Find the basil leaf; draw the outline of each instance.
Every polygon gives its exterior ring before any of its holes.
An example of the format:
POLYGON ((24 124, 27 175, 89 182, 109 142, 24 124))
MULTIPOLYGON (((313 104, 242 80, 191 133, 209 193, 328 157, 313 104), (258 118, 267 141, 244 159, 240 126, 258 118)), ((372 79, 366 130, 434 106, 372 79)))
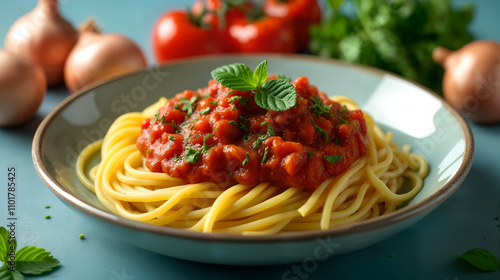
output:
POLYGON ((0 280, 23 280, 25 279, 22 274, 18 271, 17 270, 12 272, 7 264, 3 264, 0 268, 0 280))
POLYGON ((282 111, 286 110, 296 105, 297 99, 297 94, 294 86, 289 82, 285 80, 281 79, 274 79, 265 82, 255 94, 255 101, 257 105, 267 110, 282 111))
POLYGON ((464 254, 457 257, 466 261, 477 268, 486 271, 497 271, 500 267, 500 260, 491 252, 485 249, 479 248, 469 250, 464 254))
POLYGON ((225 65, 217 68, 211 72, 212 77, 217 81, 224 86, 233 90, 238 90, 242 91, 255 90, 257 87, 254 82, 254 74, 250 68, 246 65, 242 63, 235 63, 233 64, 225 65))
POLYGON ((38 275, 50 271, 59 265, 59 261, 51 256, 49 252, 44 249, 38 248, 34 246, 26 246, 17 251, 16 256, 16 270, 24 274, 29 274, 38 275))
POLYGON ((265 60, 258 65, 253 75, 253 77, 254 85, 257 87, 263 84, 266 80, 268 76, 268 62, 265 60))

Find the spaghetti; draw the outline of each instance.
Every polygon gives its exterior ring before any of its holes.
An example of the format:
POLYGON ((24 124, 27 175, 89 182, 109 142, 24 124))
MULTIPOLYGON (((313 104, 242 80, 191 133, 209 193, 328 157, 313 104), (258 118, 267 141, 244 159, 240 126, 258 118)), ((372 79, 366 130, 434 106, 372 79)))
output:
MULTIPOLYGON (((323 230, 369 219, 396 211, 398 207, 411 199, 421 190, 428 168, 426 160, 419 155, 411 153, 408 145, 400 147, 393 143, 391 132, 384 133, 368 114, 364 114, 368 132, 368 151, 343 173, 324 180, 313 190, 296 187, 285 188, 266 182, 250 185, 237 183, 227 186, 211 182, 189 183, 161 172, 150 172, 146 166, 144 159, 137 147, 137 140, 141 133, 141 123, 150 118, 164 106, 168 99, 162 98, 142 112, 127 113, 115 120, 104 138, 86 147, 80 154, 76 163, 77 176, 86 187, 94 193, 107 209, 128 219, 159 225, 209 233, 214 232, 249 235, 264 235, 290 231, 323 230), (94 155, 100 152, 100 164, 89 168, 90 162, 94 155)), ((351 99, 342 95, 330 98, 352 110, 360 109, 351 99)))

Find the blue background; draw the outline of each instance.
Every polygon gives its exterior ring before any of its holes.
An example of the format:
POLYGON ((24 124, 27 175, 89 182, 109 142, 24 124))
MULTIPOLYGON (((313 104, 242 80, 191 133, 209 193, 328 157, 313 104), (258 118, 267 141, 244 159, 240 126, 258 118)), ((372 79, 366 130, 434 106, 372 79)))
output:
MULTIPOLYGON (((500 125, 482 126, 470 123, 475 138, 476 154, 470 173, 460 188, 434 212, 423 220, 405 231, 371 247, 336 257, 332 257, 307 271, 283 277, 287 271, 294 271, 294 265, 258 267, 237 267, 203 264, 174 259, 142 250, 116 240, 64 205, 50 191, 38 176, 33 166, 31 156, 31 142, 37 126, 43 117, 69 94, 62 86, 48 89, 47 95, 37 115, 27 123, 15 128, 0 128, 0 225, 5 226, 7 222, 7 168, 14 166, 17 170, 17 234, 19 246, 32 245, 50 250, 62 264, 51 273, 36 277, 25 277, 29 279, 242 279, 456 279, 500 279, 500 272, 484 273, 457 260, 456 255, 460 255, 472 248, 486 248, 500 257, 500 221, 494 219, 500 215, 500 125), (78 238, 83 233, 87 236, 83 241, 78 238), (45 215, 50 215, 51 219, 44 219, 45 215)), ((76 26, 90 17, 94 17, 105 32, 116 32, 125 34, 138 43, 144 51, 150 64, 155 63, 151 52, 150 33, 155 20, 165 11, 172 8, 184 8, 193 1, 93 1, 60 0, 60 8, 65 17, 76 26)), ((470 27, 477 39, 491 39, 500 41, 500 1, 477 0, 475 18, 470 27)), ((36 1, 16 1, 0 0, 0 39, 4 37, 10 25, 20 16, 32 9, 36 1)), ((454 1, 457 6, 467 1, 454 1)))

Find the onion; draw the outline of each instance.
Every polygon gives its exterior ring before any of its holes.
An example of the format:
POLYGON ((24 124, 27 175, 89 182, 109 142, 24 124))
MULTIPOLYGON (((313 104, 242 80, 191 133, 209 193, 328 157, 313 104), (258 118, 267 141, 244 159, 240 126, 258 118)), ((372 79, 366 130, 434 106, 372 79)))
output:
POLYGON ((145 68, 147 64, 144 56, 140 48, 131 39, 119 34, 101 34, 95 26, 93 21, 88 21, 81 29, 80 38, 68 57, 65 65, 64 78, 68 89, 72 92, 76 91, 88 86, 94 85, 119 76, 145 68))
POLYGON ((12 25, 7 34, 5 40, 5 47, 8 51, 16 53, 31 59, 40 65, 43 69, 49 86, 60 84, 63 80, 63 69, 66 58, 77 41, 78 34, 75 28, 59 14, 58 4, 58 0, 39 0, 37 5, 33 10, 21 17, 12 25))
POLYGON ((500 44, 497 42, 484 40, 469 43, 460 49, 453 52, 442 47, 438 47, 434 50, 433 55, 434 60, 445 68, 445 73, 443 79, 443 94, 448 103, 464 116, 475 122, 484 124, 500 122, 500 44))
POLYGON ((43 70, 40 66, 28 59, 19 55, 0 49, 0 126, 5 127, 18 125, 25 122, 35 114, 42 102, 46 91, 46 80, 43 70))

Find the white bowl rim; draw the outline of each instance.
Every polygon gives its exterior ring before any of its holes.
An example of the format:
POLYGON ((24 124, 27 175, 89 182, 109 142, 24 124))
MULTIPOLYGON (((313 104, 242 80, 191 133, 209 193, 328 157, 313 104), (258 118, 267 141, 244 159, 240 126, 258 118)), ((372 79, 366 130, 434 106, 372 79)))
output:
POLYGON ((34 165, 40 177, 53 193, 66 203, 86 214, 110 223, 135 230, 161 235, 194 240, 239 243, 262 243, 300 241, 307 241, 325 237, 338 237, 363 233, 380 229, 417 216, 428 211, 448 198, 459 186, 465 178, 471 167, 474 153, 474 140, 468 122, 440 96, 425 87, 407 79, 380 69, 362 65, 351 64, 333 59, 328 59, 302 54, 265 54, 246 54, 242 55, 226 54, 203 56, 179 59, 161 65, 151 66, 145 69, 96 85, 82 89, 70 95, 53 109, 43 120, 38 127, 33 139, 32 154, 34 165), (326 230, 315 230, 300 232, 290 232, 260 236, 248 236, 219 233, 204 233, 163 226, 158 226, 128 219, 100 209, 81 200, 74 194, 64 188, 50 172, 44 163, 42 155, 42 142, 47 129, 55 118, 71 103, 94 88, 152 70, 153 67, 173 66, 190 62, 201 62, 205 61, 232 58, 236 61, 241 58, 258 58, 264 57, 273 59, 296 60, 304 60, 317 63, 326 63, 355 69, 379 76, 389 75, 406 81, 418 87, 428 94, 439 100, 444 108, 451 114, 460 126, 465 142, 465 150, 462 163, 457 171, 447 183, 436 192, 421 201, 404 207, 386 215, 359 222, 326 230))

